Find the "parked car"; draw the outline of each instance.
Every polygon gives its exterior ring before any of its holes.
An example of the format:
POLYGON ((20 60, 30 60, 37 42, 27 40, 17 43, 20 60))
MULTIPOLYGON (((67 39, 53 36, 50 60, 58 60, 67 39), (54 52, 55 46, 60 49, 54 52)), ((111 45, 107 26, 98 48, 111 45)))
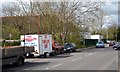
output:
POLYGON ((116 43, 111 41, 109 44, 109 46, 111 46, 116 45, 114 44, 116 43))
POLYGON ((96 43, 96 48, 104 48, 105 46, 103 41, 100 41, 96 43))
POLYGON ((63 47, 59 42, 52 40, 52 47, 53 53, 52 54, 54 55, 62 53, 64 53, 64 48, 63 47))
POLYGON ((67 52, 75 52, 76 50, 76 45, 73 43, 65 43, 64 46, 64 51, 67 52))
POLYGON ((114 50, 120 50, 120 42, 117 42, 113 47, 114 50))
POLYGON ((110 41, 109 46, 113 46, 113 43, 111 42, 110 41))

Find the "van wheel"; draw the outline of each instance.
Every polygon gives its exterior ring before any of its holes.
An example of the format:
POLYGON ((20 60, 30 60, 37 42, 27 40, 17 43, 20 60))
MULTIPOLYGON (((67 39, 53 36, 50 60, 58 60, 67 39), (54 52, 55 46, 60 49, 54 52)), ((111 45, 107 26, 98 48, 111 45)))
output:
POLYGON ((53 52, 52 55, 55 56, 56 54, 56 52, 53 52))
POLYGON ((26 58, 30 57, 30 53, 26 53, 25 56, 26 58))
POLYGON ((45 58, 51 57, 50 56, 50 54, 49 53, 45 53, 45 58))

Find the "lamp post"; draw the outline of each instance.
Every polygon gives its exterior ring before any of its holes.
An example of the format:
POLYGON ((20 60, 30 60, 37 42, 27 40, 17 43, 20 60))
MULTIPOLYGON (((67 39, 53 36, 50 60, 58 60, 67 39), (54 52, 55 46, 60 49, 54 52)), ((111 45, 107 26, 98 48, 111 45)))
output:
POLYGON ((118 40, 117 41, 117 36, 118 30, 117 32, 118 28, 118 24, 116 24, 116 43, 118 40))
POLYGON ((12 34, 10 32, 10 39, 11 41, 12 34))
POLYGON ((108 40, 108 27, 107 29, 107 42, 108 40))
POLYGON ((110 22, 112 18, 111 16, 108 16, 106 21, 107 23, 108 24, 104 27, 107 27, 107 34, 106 37, 108 42, 109 36, 109 34, 108 36, 109 32, 108 29, 109 31, 109 27, 111 24, 111 22, 110 22))

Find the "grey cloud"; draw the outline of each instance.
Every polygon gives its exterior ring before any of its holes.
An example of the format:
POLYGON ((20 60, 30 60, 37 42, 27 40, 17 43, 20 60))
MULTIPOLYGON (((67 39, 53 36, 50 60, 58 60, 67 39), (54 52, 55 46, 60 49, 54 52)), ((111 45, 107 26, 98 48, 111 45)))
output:
POLYGON ((105 12, 110 15, 117 15, 118 14, 118 10, 119 6, 118 8, 118 3, 114 2, 108 2, 110 3, 106 2, 105 4, 106 5, 102 7, 105 12))

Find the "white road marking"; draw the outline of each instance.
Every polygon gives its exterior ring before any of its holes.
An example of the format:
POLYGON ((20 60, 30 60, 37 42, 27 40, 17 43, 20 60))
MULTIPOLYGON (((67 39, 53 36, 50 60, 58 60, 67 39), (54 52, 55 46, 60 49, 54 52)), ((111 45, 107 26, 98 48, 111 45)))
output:
POLYGON ((45 68, 45 70, 48 70, 50 68, 45 68))
POLYGON ((83 58, 81 57, 76 59, 71 60, 72 62, 83 58))
POLYGON ((38 61, 38 62, 42 60, 38 58, 33 58, 35 59, 25 59, 25 62, 33 62, 38 61))
POLYGON ((84 55, 87 56, 89 55, 84 55))
POLYGON ((83 53, 81 53, 72 53, 69 55, 79 55, 83 53))
POLYGON ((93 52, 96 53, 98 52, 93 52))
POLYGON ((56 67, 64 64, 58 64, 51 67, 56 67))
POLYGON ((94 54, 92 53, 88 54, 90 55, 94 54))
POLYGON ((95 53, 91 53, 84 56, 89 56, 95 53))

